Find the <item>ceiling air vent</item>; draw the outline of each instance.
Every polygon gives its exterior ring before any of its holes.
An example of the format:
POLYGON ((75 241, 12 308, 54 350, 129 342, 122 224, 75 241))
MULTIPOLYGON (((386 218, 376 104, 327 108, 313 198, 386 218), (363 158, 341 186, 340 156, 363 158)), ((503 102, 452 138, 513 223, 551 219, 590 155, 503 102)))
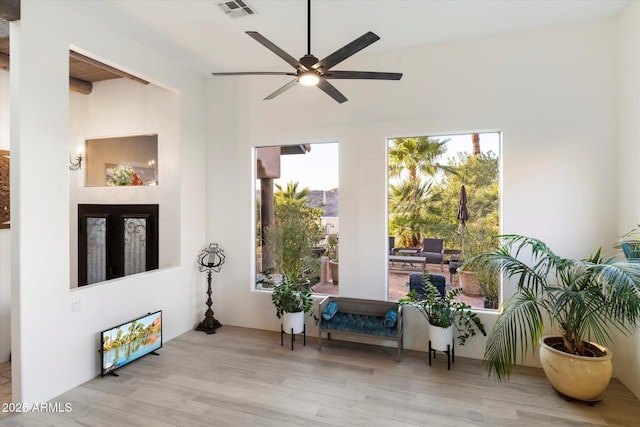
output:
POLYGON ((234 18, 239 18, 256 14, 255 10, 245 2, 242 0, 232 0, 219 3, 218 2, 218 6, 223 10, 225 14, 234 18))

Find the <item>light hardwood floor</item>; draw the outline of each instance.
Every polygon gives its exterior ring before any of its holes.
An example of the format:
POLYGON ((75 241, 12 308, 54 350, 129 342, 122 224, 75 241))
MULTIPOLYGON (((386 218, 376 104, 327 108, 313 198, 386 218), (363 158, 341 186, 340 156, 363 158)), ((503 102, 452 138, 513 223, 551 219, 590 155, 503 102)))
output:
POLYGON ((11 402, 11 362, 4 362, 0 364, 0 419, 9 415, 8 413, 1 411, 2 406, 6 404, 11 402))
POLYGON ((612 380, 600 403, 590 406, 584 403, 567 401, 553 391, 540 369, 517 367, 510 383, 498 383, 487 378, 478 360, 457 358, 450 372, 446 368, 446 359, 441 353, 430 367, 425 353, 406 351, 400 364, 395 361, 395 349, 334 341, 327 344, 318 352, 315 339, 308 339, 305 348, 300 335, 292 352, 286 344, 281 348, 279 333, 225 326, 212 335, 194 331, 188 332, 165 344, 157 356, 149 355, 119 370, 119 377, 96 378, 63 394, 51 402, 61 408, 71 403, 71 412, 17 414, 0 420, 2 426, 274 426, 546 426, 640 426, 640 401, 617 380, 612 380))

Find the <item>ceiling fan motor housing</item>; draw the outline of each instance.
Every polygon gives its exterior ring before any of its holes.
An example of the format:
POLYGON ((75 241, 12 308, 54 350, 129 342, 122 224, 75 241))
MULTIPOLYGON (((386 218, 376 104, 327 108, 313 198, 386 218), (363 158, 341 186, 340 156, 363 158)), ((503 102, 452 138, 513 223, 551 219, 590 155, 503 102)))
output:
POLYGON ((313 55, 309 54, 305 54, 299 61, 307 70, 312 70, 312 66, 319 62, 318 58, 313 55))

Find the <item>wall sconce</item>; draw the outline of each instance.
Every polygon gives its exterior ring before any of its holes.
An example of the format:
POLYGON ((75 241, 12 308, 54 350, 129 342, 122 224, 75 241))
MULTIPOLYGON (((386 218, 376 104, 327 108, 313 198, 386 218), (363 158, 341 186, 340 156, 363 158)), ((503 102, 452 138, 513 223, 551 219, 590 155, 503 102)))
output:
POLYGON ((81 169, 82 161, 84 159, 83 154, 83 147, 78 147, 76 155, 75 161, 72 160, 70 154, 70 163, 69 170, 76 171, 80 169, 81 169))

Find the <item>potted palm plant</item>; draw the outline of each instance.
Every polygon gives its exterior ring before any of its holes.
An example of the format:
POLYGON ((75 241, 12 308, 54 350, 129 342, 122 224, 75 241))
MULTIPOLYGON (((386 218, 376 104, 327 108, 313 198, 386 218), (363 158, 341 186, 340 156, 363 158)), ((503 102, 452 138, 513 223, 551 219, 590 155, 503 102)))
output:
POLYGON ((431 342, 431 348, 436 350, 447 351, 447 345, 452 344, 454 329, 457 334, 459 345, 464 345, 468 338, 476 335, 476 330, 486 335, 484 326, 476 313, 472 311, 469 305, 456 299, 462 291, 461 287, 451 291, 442 296, 436 287, 429 280, 429 274, 423 274, 423 289, 424 299, 418 300, 416 292, 410 292, 407 297, 399 300, 400 303, 414 307, 427 321, 428 334, 431 342))
POLYGON ((317 323, 318 319, 312 311, 313 303, 312 295, 303 285, 294 283, 289 279, 287 275, 283 275, 281 282, 273 288, 271 298, 276 310, 277 317, 283 319, 283 332, 296 334, 304 331, 304 317, 305 313, 310 313, 317 323))
POLYGON ((640 262, 605 257, 599 248, 589 257, 582 260, 564 258, 557 255, 542 241, 521 235, 504 235, 501 248, 478 255, 475 259, 489 263, 507 279, 514 279, 517 284, 516 293, 505 304, 488 338, 484 357, 489 373, 501 380, 508 379, 516 361, 539 346, 541 363, 548 379, 556 390, 571 398, 587 401, 597 400, 610 381, 612 370, 611 353, 603 344, 611 340, 613 331, 629 333, 637 329, 640 316, 640 262), (544 336, 547 319, 559 331, 557 336, 544 336), (519 258, 529 253, 532 261, 528 264, 519 258))

